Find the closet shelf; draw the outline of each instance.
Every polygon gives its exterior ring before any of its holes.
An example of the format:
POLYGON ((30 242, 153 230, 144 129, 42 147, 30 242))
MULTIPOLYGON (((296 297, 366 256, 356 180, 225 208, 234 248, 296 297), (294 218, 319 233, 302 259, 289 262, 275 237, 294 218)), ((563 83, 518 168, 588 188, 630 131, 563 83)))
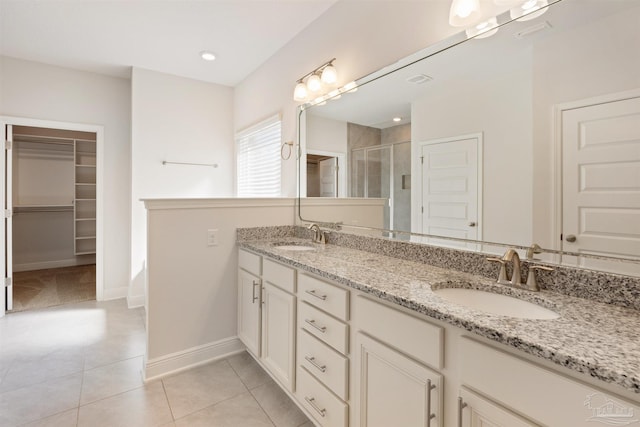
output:
POLYGON ((89 255, 96 254, 96 251, 88 251, 84 252, 75 252, 75 255, 89 255))
POLYGON ((96 183, 86 183, 76 182, 75 185, 78 186, 96 186, 96 183))
POLYGON ((96 239, 96 236, 94 235, 92 236, 78 236, 74 238, 77 240, 85 240, 96 239))
POLYGON ((77 218, 74 220, 79 221, 96 221, 96 218, 94 217, 90 218, 77 218))
POLYGON ((74 200, 79 201, 96 201, 96 198, 77 198, 74 200))
POLYGON ((84 164, 75 164, 76 167, 81 167, 92 168, 96 168, 96 165, 84 164))
POLYGON ((74 208, 73 204, 68 205, 14 205, 13 208, 14 213, 35 212, 72 212, 74 208))

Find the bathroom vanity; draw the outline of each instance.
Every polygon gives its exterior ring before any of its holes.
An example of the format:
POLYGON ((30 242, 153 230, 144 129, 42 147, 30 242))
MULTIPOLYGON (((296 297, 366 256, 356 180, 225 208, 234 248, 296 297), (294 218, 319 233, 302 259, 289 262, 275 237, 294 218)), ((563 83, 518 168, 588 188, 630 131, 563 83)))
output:
POLYGON ((490 278, 331 244, 321 245, 294 238, 238 241, 238 334, 251 354, 318 426, 470 426, 493 425, 516 426, 579 426, 615 422, 640 423, 640 341, 637 328, 640 318, 638 311, 546 291, 535 293, 504 287, 490 278), (511 295, 557 313, 557 319, 528 319, 487 313, 451 302, 433 291, 443 288, 473 288, 511 295))

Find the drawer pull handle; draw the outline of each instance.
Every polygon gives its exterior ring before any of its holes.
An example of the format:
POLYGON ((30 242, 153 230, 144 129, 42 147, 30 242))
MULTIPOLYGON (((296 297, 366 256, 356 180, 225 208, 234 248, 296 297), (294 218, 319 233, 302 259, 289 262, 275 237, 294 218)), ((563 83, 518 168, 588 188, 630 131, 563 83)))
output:
POLYGON ((428 416, 427 421, 427 427, 431 427, 431 420, 437 416, 431 412, 431 391, 435 389, 436 387, 437 386, 433 385, 430 379, 428 379, 427 382, 428 397, 427 398, 427 412, 428 416))
POLYGON ((325 371, 326 373, 326 365, 319 365, 317 361, 316 363, 315 357, 305 356, 305 359, 312 365, 320 371, 324 373, 325 371))
POLYGON ((313 319, 305 319, 305 322, 317 330, 322 333, 325 333, 327 328, 324 326, 318 326, 313 319))
POLYGON ((256 296, 256 287, 258 287, 261 285, 260 281, 254 281, 256 280, 252 281, 253 286, 252 295, 252 303, 254 303, 259 300, 259 296, 256 296))
POLYGON ((327 299, 327 295, 320 295, 316 293, 316 290, 306 290, 305 292, 315 297, 324 301, 327 299))
POLYGON ((325 417, 326 409, 322 409, 317 406, 315 402, 315 398, 310 398, 305 396, 305 399, 313 409, 317 412, 323 417, 325 417))
POLYGON ((467 408, 467 403, 463 402, 463 398, 462 397, 458 397, 458 427, 462 427, 463 423, 463 410, 466 406, 467 408))

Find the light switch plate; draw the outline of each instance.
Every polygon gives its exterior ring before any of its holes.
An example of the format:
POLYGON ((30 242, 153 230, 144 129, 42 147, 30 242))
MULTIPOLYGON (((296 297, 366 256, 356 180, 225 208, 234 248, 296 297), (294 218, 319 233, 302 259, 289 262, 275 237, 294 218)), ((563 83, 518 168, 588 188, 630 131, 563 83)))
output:
POLYGON ((207 246, 218 246, 218 229, 208 229, 207 232, 207 246))

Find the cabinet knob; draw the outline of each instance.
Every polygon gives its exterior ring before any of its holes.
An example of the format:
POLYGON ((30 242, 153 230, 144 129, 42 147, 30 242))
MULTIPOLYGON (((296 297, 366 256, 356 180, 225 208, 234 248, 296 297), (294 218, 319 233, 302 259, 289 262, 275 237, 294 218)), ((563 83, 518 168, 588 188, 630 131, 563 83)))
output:
POLYGON ((567 242, 572 243, 576 242, 577 239, 575 235, 567 235, 565 239, 567 242))

